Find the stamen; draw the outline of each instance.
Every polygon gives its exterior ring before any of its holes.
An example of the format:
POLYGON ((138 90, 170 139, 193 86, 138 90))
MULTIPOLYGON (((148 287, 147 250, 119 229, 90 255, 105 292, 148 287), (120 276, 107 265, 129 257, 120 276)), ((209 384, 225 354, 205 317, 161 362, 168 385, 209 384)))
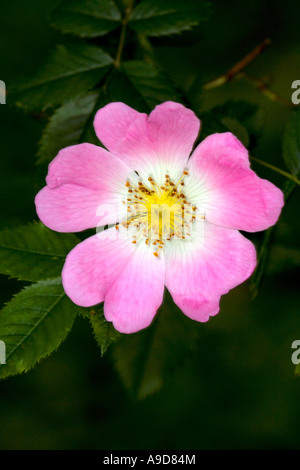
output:
POLYGON ((136 229, 137 236, 133 236, 133 244, 137 243, 136 238, 143 237, 147 246, 151 244, 157 248, 153 253, 157 258, 159 255, 159 250, 163 249, 166 241, 171 242, 173 238, 184 239, 191 236, 191 225, 196 221, 196 206, 191 206, 182 190, 185 185, 183 180, 185 176, 189 174, 188 170, 184 170, 177 183, 171 181, 169 173, 165 173, 165 183, 159 186, 151 175, 147 178, 151 186, 150 189, 142 180, 138 181, 137 185, 131 183, 129 180, 125 182, 129 195, 133 194, 133 197, 127 197, 127 211, 128 215, 127 222, 121 224, 128 229, 130 225, 136 229))

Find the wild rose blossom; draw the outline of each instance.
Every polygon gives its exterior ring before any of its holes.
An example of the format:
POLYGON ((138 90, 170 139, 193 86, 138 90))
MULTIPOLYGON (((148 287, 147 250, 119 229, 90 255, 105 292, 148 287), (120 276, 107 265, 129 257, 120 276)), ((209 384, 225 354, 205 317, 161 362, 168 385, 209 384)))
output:
POLYGON ((250 168, 248 152, 235 136, 229 132, 210 135, 191 152, 201 124, 192 111, 177 103, 165 102, 154 109, 149 116, 138 112, 122 103, 111 103, 98 111, 94 121, 95 133, 108 150, 86 143, 62 149, 50 165, 45 187, 37 194, 35 202, 38 215, 42 222, 51 229, 60 232, 75 232, 106 225, 111 226, 78 244, 67 256, 62 275, 64 290, 74 303, 87 308, 104 301, 104 315, 121 333, 132 333, 149 326, 162 302, 165 285, 183 313, 194 320, 204 322, 219 312, 220 297, 249 277, 256 266, 256 253, 253 244, 238 231, 252 232, 264 230, 276 223, 283 205, 283 193, 269 181, 259 178, 250 168))

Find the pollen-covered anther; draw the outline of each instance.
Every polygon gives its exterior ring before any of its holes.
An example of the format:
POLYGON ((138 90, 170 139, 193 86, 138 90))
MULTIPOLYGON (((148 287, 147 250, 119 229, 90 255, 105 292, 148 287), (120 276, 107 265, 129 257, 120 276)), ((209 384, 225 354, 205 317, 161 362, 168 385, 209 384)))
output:
POLYGON ((189 173, 185 169, 181 176, 176 182, 172 181, 169 174, 165 172, 165 182, 157 184, 152 175, 148 177, 146 183, 141 179, 136 183, 126 182, 128 193, 133 193, 133 196, 127 197, 127 228, 131 225, 136 231, 138 238, 142 237, 147 245, 150 244, 156 247, 154 253, 158 255, 160 250, 163 250, 166 241, 170 242, 174 238, 183 239, 191 234, 191 223, 197 219, 190 215, 195 213, 196 207, 190 205, 186 196, 182 190, 185 185, 183 179, 189 173), (184 231, 188 232, 183 235, 184 231))

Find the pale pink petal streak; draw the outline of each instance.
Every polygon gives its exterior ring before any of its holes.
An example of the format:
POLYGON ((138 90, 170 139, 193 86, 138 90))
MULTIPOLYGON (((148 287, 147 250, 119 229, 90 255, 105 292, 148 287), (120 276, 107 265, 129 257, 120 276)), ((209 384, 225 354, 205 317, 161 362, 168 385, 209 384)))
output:
POLYGON ((146 126, 147 114, 140 113, 123 103, 113 102, 98 110, 94 120, 94 126, 97 137, 107 149, 134 169, 138 170, 140 163, 153 156, 153 149, 151 143, 148 138, 146 126))
POLYGON ((169 170, 175 179, 181 176, 181 173, 185 166, 199 132, 200 126, 200 122, 193 112, 180 104, 172 102, 165 102, 154 109, 149 116, 148 121, 148 133, 153 143, 156 152, 163 165, 162 172, 169 170))
POLYGON ((154 109, 149 116, 136 111, 122 103, 112 103, 99 110, 96 115, 94 123, 96 134, 105 146, 118 157, 122 159, 142 176, 151 176, 159 179, 164 176, 166 171, 171 172, 175 179, 183 169, 199 132, 200 122, 194 113, 180 104, 172 102, 165 102, 154 109))
POLYGON ((247 151, 237 139, 229 133, 212 135, 205 139, 196 149, 190 158, 188 166, 191 173, 186 180, 185 193, 190 202, 196 205, 199 211, 204 214, 209 222, 226 227, 230 227, 251 232, 263 230, 276 223, 284 203, 282 191, 268 181, 260 178, 249 168, 249 164, 247 151))
POLYGON ((66 184, 54 189, 50 189, 47 185, 36 195, 35 202, 37 214, 41 221, 50 229, 60 232, 77 232, 103 225, 115 223, 123 216, 125 212, 124 208, 121 204, 119 196, 109 198, 100 191, 72 184, 66 184))
POLYGON ((80 144, 62 149, 50 164, 46 180, 47 184, 38 194, 35 201, 38 215, 44 224, 53 230, 64 232, 74 232, 96 227, 102 225, 114 223, 124 217, 125 208, 122 202, 126 200, 127 194, 126 182, 129 178, 132 182, 136 177, 135 173, 121 161, 102 148, 89 144, 80 144))
POLYGON ((104 311, 105 316, 108 321, 112 321, 116 329, 123 333, 133 333, 150 325, 163 299, 165 274, 165 264, 163 254, 158 258, 154 256, 151 250, 143 241, 139 243, 133 256, 129 259, 121 273, 111 287, 105 298, 104 311))
POLYGON ((48 173, 46 180, 48 187, 53 189, 64 184, 74 184, 101 191, 108 194, 118 192, 123 189, 127 179, 132 174, 132 170, 106 150, 100 147, 87 143, 83 143, 62 149, 49 165, 48 173))
POLYGON ((85 307, 89 307, 104 301, 105 295, 113 284, 124 268, 130 257, 134 254, 135 248, 130 239, 120 237, 118 232, 114 227, 88 238, 79 244, 68 254, 62 273, 62 280, 64 289, 67 294, 75 304, 85 307))
POLYGON ((104 301, 104 315, 108 321, 112 321, 117 330, 124 333, 131 333, 146 327, 150 324, 163 300, 165 269, 164 257, 156 258, 144 242, 139 244, 132 244, 132 234, 128 234, 121 226, 120 229, 111 228, 87 239, 75 247, 68 255, 62 273, 62 279, 64 290, 75 304, 85 307, 92 306, 104 301))
POLYGON ((188 316, 195 320, 203 322, 207 321, 209 317, 218 313, 220 296, 245 281, 252 273, 256 264, 256 254, 254 245, 236 230, 223 228, 204 222, 199 222, 196 235, 193 241, 185 240, 175 240, 165 248, 166 264, 166 285, 178 307, 188 316))

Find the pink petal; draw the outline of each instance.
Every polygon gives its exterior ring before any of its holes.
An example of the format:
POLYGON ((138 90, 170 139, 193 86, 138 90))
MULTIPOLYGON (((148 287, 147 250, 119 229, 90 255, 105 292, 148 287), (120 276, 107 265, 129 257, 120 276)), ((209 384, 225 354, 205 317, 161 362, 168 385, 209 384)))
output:
POLYGON ((148 121, 148 133, 153 144, 156 153, 165 164, 165 168, 171 172, 178 168, 178 177, 185 166, 199 132, 200 126, 200 122, 193 112, 180 104, 172 102, 165 102, 154 109, 149 116, 148 121))
POLYGON ((104 313, 107 320, 113 322, 115 328, 122 333, 133 333, 149 326, 163 300, 165 272, 165 263, 162 255, 158 258, 154 256, 151 249, 142 241, 138 244, 135 254, 128 261, 125 265, 121 273, 106 295, 104 306, 104 313))
POLYGON ((148 117, 144 114, 139 113, 122 103, 112 103, 99 110, 96 115, 94 123, 96 134, 101 141, 110 151, 123 160, 143 177, 152 176, 160 183, 166 172, 171 173, 174 179, 180 174, 185 165, 199 131, 200 123, 194 113, 180 104, 172 102, 165 102, 154 109, 148 117))
POLYGON ((123 103, 113 102, 100 109, 96 114, 94 121, 94 127, 97 136, 104 145, 115 155, 124 161, 137 171, 140 161, 147 156, 153 155, 153 149, 147 133, 146 127, 147 115, 136 111, 123 103))
POLYGON ((210 316, 218 313, 220 296, 226 293, 231 289, 245 281, 252 273, 256 264, 256 254, 254 245, 236 230, 223 228, 204 222, 202 226, 198 222, 196 237, 191 241, 187 240, 173 240, 166 248, 166 286, 170 292, 175 302, 184 314, 195 320, 203 322, 207 321, 210 316))
POLYGON ((186 182, 185 192, 187 199, 196 206, 206 217, 209 222, 226 227, 253 232, 263 230, 275 224, 278 219, 284 203, 282 191, 268 181, 260 178, 250 169, 246 150, 238 140, 230 133, 224 134, 214 134, 205 139, 195 150, 189 161, 190 174, 186 182))
POLYGON ((132 172, 124 163, 102 148, 88 143, 84 143, 62 149, 49 165, 48 173, 46 181, 49 188, 53 189, 63 184, 74 184, 86 187, 90 189, 98 189, 104 192, 118 192, 123 190, 126 181, 132 172))
POLYGON ((136 174, 120 160, 102 148, 89 144, 81 144, 62 149, 50 164, 47 179, 47 187, 43 188, 38 194, 35 202, 38 215, 44 224, 54 230, 64 232, 80 231, 102 225, 114 223, 122 218, 125 214, 125 208, 122 202, 127 196, 126 182, 129 178, 133 182, 136 178, 136 174))
POLYGON ((115 281, 134 252, 135 248, 130 239, 120 237, 118 231, 114 228, 110 228, 85 240, 76 246, 67 256, 62 273, 62 280, 64 289, 67 294, 75 304, 86 307, 95 305, 103 301, 108 290, 115 281))
POLYGON ((148 326, 151 322, 163 299, 165 270, 164 257, 157 258, 153 255, 152 251, 143 241, 133 245, 131 236, 120 226, 119 230, 112 228, 93 236, 76 246, 67 256, 62 275, 64 290, 75 304, 86 307, 94 305, 104 301, 104 313, 107 320, 113 322, 116 329, 123 333, 132 333, 148 326))
POLYGON ((66 184, 53 189, 46 186, 36 195, 35 202, 37 215, 44 224, 51 229, 60 232, 77 232, 102 225, 114 223, 119 220, 124 216, 125 210, 121 203, 121 196, 110 197, 99 190, 90 189, 85 187, 72 184, 66 184))
POLYGON ((248 151, 238 139, 230 132, 226 132, 222 133, 217 133, 210 135, 203 140, 196 150, 201 151, 201 160, 210 160, 213 158, 221 163, 223 162, 226 164, 228 161, 237 162, 242 166, 249 168, 250 164, 249 156, 248 151))

